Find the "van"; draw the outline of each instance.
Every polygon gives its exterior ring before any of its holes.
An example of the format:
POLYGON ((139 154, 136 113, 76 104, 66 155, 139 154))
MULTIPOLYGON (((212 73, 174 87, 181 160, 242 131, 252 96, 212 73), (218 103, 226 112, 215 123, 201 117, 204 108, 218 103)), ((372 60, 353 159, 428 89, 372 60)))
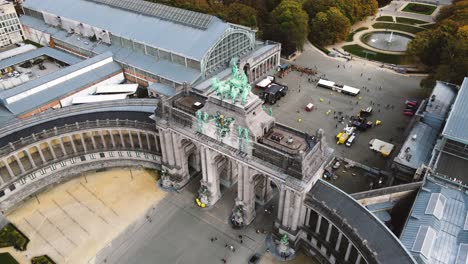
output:
POLYGON ((347 140, 345 144, 347 147, 351 147, 356 137, 355 133, 354 135, 353 133, 348 140, 347 140))

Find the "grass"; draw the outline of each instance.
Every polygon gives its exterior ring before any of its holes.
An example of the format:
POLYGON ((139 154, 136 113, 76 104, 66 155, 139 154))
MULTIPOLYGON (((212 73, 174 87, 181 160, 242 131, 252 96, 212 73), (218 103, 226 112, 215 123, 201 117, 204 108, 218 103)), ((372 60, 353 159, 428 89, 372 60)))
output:
POLYGON ((367 59, 386 63, 397 64, 405 64, 407 57, 408 56, 402 55, 386 54, 378 52, 373 51, 356 44, 352 45, 348 45, 342 47, 347 52, 360 57, 365 58, 366 58, 366 51, 371 52, 373 53, 367 55, 367 59))
POLYGON ((434 12, 437 7, 433 5, 429 5, 416 3, 408 3, 402 10, 402 11, 407 12, 422 14, 426 15, 430 15, 434 12))
POLYGON ((353 38, 355 34, 356 33, 360 31, 366 30, 369 28, 367 27, 361 27, 352 32, 347 36, 346 41, 349 42, 353 41, 353 38))
POLYGON ((394 22, 393 17, 389 16, 381 16, 376 19, 378 21, 390 22, 394 22))
POLYGON ((377 22, 379 23, 375 23, 371 26, 377 29, 388 29, 397 30, 410 33, 415 34, 424 30, 426 30, 424 28, 416 27, 408 25, 402 24, 391 23, 387 23, 377 22))
POLYGON ((408 24, 412 25, 425 24, 429 22, 425 21, 414 19, 403 17, 396 17, 396 21, 397 23, 408 24))
POLYGON ((12 224, 10 223, 3 227, 0 231, 0 247, 7 247, 12 246, 16 249, 23 251, 26 250, 27 244, 29 243, 29 239, 19 230, 12 224))
POLYGON ((0 253, 0 263, 3 264, 20 264, 8 253, 0 253))
POLYGON ((34 264, 56 264, 49 256, 45 255, 42 256, 34 257, 31 259, 31 263, 34 264))

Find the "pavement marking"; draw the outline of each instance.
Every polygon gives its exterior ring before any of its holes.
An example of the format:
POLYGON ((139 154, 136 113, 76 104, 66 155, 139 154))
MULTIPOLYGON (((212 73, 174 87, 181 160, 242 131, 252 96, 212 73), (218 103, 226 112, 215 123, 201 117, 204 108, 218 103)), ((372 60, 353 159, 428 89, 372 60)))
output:
POLYGON ((68 237, 61 228, 56 225, 46 216, 39 210, 37 210, 38 212, 45 220, 46 221, 57 229, 62 236, 64 237, 72 244, 76 247, 77 247, 77 244, 68 237))
POLYGON ((72 217, 63 207, 54 200, 53 201, 60 210, 75 224, 83 231, 89 236, 90 234, 87 230, 72 217))
POLYGON ((104 222, 107 224, 109 224, 109 222, 103 217, 96 212, 92 209, 83 203, 79 200, 68 190, 66 190, 66 194, 67 192, 74 200, 87 209, 92 213, 98 217, 104 222))
POLYGON ((47 240, 39 231, 39 229, 37 229, 25 218, 24 217, 25 222, 30 226, 39 237, 43 240, 59 255, 63 258, 64 258, 64 255, 47 240))
POLYGON ((113 212, 116 216, 119 216, 117 212, 112 208, 106 204, 106 203, 87 187, 81 182, 80 181, 80 185, 94 197, 99 201, 107 208, 113 212))

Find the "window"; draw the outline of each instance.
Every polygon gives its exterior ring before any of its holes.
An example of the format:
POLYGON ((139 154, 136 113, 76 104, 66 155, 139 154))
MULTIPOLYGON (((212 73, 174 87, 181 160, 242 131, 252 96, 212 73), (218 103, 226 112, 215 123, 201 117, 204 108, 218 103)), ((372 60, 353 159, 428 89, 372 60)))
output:
POLYGON ((415 240, 413 246, 412 251, 421 253, 423 255, 427 258, 429 259, 430 257, 434 242, 435 242, 437 234, 436 231, 432 228, 428 226, 420 226, 415 240))
POLYGON ((433 215, 440 220, 442 219, 445 205, 446 201, 446 197, 439 193, 432 193, 430 199, 426 208, 425 214, 431 214, 433 215))

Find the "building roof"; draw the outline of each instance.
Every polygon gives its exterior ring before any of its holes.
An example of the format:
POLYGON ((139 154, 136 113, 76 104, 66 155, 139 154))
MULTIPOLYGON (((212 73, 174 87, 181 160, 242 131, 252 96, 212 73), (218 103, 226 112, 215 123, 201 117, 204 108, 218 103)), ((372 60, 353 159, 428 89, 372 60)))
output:
POLYGON ((104 62, 113 56, 111 53, 105 53, 73 65, 18 86, 11 89, 0 92, 0 98, 7 109, 14 114, 18 115, 35 109, 54 100, 73 93, 82 87, 87 86, 101 80, 106 77, 110 76, 122 71, 121 67, 117 63, 112 61, 104 63, 91 70, 85 72, 71 77, 70 74, 77 73, 89 66, 95 65, 100 62, 104 62), (35 91, 33 90, 42 85, 46 85, 46 88, 35 91), (56 83, 59 78, 65 78, 62 82, 56 83), (14 96, 20 96, 17 100, 14 96), (10 99, 15 98, 15 100, 10 99))
POLYGON ((432 177, 428 177, 425 183, 418 193, 405 226, 400 237, 401 241, 405 246, 410 251, 419 263, 457 264, 467 262, 466 252, 468 244, 468 223, 466 222, 468 201, 468 194, 463 190, 458 189, 450 183, 443 184, 432 177), (456 262, 458 256, 463 258, 462 262, 456 262))
POLYGON ((173 87, 168 86, 160 83, 153 83, 148 86, 148 90, 151 91, 155 91, 156 93, 164 95, 169 97, 175 95, 176 93, 176 89, 173 87))
MULTIPOLYGON (((23 6, 34 10, 43 11, 109 31, 111 34, 144 43, 152 46, 197 60, 201 60, 210 48, 212 48, 230 26, 221 20, 212 16, 205 29, 185 25, 177 22, 173 22, 180 13, 170 8, 175 12, 167 12, 174 18, 169 20, 147 15, 118 8, 107 5, 85 0, 28 0, 23 3, 23 6)), ((153 4, 154 8, 159 7, 153 4)))
POLYGON ((22 45, 22 46, 7 50, 0 53, 0 62, 2 62, 7 59, 23 53, 33 50, 37 49, 37 47, 31 44, 25 44, 27 45, 22 45))
POLYGON ((145 71, 149 72, 180 84, 185 82, 191 84, 197 80, 201 76, 201 72, 191 68, 185 67, 182 65, 171 62, 167 60, 160 59, 132 51, 130 49, 113 45, 97 44, 99 43, 85 44, 88 40, 85 38, 79 38, 75 35, 68 35, 65 31, 52 27, 37 19, 27 16, 22 16, 20 19, 23 25, 48 33, 55 39, 59 40, 98 54, 108 52, 108 51, 112 52, 116 61, 124 63, 145 71))
POLYGON ((456 97, 456 88, 454 84, 447 83, 440 81, 436 81, 436 84, 429 98, 429 101, 425 109, 425 112, 432 114, 440 118, 445 119, 449 112, 452 105, 453 101, 456 97), (434 101, 430 101, 432 97, 434 97, 434 101))
POLYGON ((71 54, 55 49, 48 47, 44 47, 42 48, 36 49, 11 57, 7 59, 0 60, 0 69, 2 69, 14 65, 19 64, 25 61, 30 60, 45 55, 52 58, 65 63, 69 65, 75 64, 83 60, 82 59, 71 54))
POLYGON ((432 127, 424 123, 420 122, 416 122, 409 135, 403 145, 398 155, 393 160, 398 163, 414 169, 418 168, 424 163, 428 161, 430 157, 438 136, 438 131, 432 127))
POLYGON ((336 187, 320 179, 316 183, 309 192, 308 196, 320 204, 327 207, 331 211, 336 213, 339 218, 353 229, 355 234, 361 239, 360 243, 364 243, 372 251, 376 253, 375 256, 379 262, 383 264, 388 263, 415 263, 411 255, 392 232, 373 214, 365 208, 350 196, 336 187))
POLYGON ((468 144, 468 88, 468 77, 465 77, 454 103, 451 111, 442 134, 444 137, 466 144, 468 144))

